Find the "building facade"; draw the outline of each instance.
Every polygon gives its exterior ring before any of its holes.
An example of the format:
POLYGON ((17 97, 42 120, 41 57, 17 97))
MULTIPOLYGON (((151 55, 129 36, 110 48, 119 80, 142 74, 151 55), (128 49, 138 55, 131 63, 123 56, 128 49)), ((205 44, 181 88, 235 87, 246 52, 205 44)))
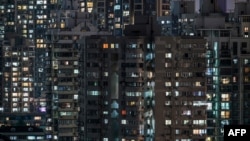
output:
MULTIPOLYGON (((33 68, 29 69, 33 71, 32 74, 33 84, 31 85, 32 89, 31 94, 34 99, 40 99, 42 96, 42 92, 44 88, 45 75, 42 70, 45 66, 44 59, 46 45, 45 40, 45 33, 47 26, 48 10, 48 6, 47 0, 32 1, 34 0, 26 1, 19 0, 17 1, 10 1, 4 0, 0 2, 1 16, 1 40, 7 41, 2 44, 1 42, 1 50, 6 42, 12 42, 13 38, 8 35, 17 34, 25 38, 30 41, 23 41, 26 42, 31 42, 30 45, 23 45, 26 46, 34 46, 32 54, 33 56, 32 60, 30 60, 33 68)), ((1 60, 3 67, 7 62, 12 64, 12 60, 5 61, 7 60, 3 58, 1 60)), ((17 44, 13 43, 15 44, 10 47, 12 48, 16 48, 17 44)), ((4 95, 4 86, 2 86, 2 95, 4 95)), ((2 50, 1 53, 4 54, 7 50, 2 50)), ((3 111, 5 112, 6 107, 2 106, 3 111)), ((20 52, 17 54, 21 56, 20 51, 16 50, 15 52, 20 52)), ((13 51, 9 50, 11 55, 12 57, 12 52, 13 51)), ((17 43, 19 39, 14 39, 17 43)), ((4 70, 0 71, 3 75, 4 70)), ((19 49, 22 50, 22 48, 19 49)))
POLYGON ((137 15, 154 15, 156 12, 156 2, 152 0, 137 0, 133 1, 127 0, 100 0, 94 1, 96 0, 85 1, 83 0, 78 2, 80 2, 80 10, 85 12, 89 12, 93 20, 93 24, 101 31, 108 31, 112 33, 113 35, 118 36, 122 36, 125 25, 129 25, 134 23, 135 18, 133 18, 137 15))
POLYGON ((143 38, 130 37, 124 38, 115 38, 112 36, 99 36, 97 37, 91 37, 86 39, 86 41, 83 53, 83 66, 81 71, 85 73, 81 79, 83 84, 82 89, 84 104, 83 103, 84 109, 82 115, 84 118, 84 129, 82 134, 83 140, 106 140, 104 141, 113 140, 144 140, 147 129, 144 124, 144 120, 148 117, 144 117, 144 112, 148 110, 153 110, 149 107, 144 107, 145 100, 144 99, 145 79, 143 79, 146 72, 146 66, 143 64, 145 55, 143 50, 146 46, 148 41, 143 38))
POLYGON ((36 55, 34 54, 35 46, 28 40, 23 37, 19 36, 13 36, 8 38, 10 40, 4 40, 2 46, 2 55, 1 53, 3 63, 2 68, 2 79, 1 77, 2 88, 1 105, 2 103, 1 112, 1 125, 9 126, 13 125, 14 126, 20 125, 25 126, 39 126, 44 127, 45 123, 46 101, 46 97, 36 97, 34 90, 34 71, 33 69, 35 61, 34 56, 36 55))
POLYGON ((205 73, 206 66, 205 62, 206 44, 206 40, 201 38, 193 37, 194 38, 166 37, 155 37, 155 70, 154 72, 155 76, 154 101, 155 103, 154 108, 155 130, 155 140, 159 141, 166 140, 164 141, 191 140, 206 140, 207 129, 206 100, 206 96, 205 92, 206 88, 205 73))
POLYGON ((160 1, 144 0, 131 1, 127 0, 97 0, 93 1, 75 0, 18 0, 14 1, 2 0, 0 4, 0 40, 1 44, 0 69, 1 82, 0 113, 0 125, 30 125, 39 126, 44 129, 46 140, 65 140, 70 141, 85 140, 89 141, 96 140, 120 140, 124 141, 131 140, 168 140, 183 141, 196 140, 217 141, 223 140, 223 126, 229 124, 249 124, 249 100, 248 96, 249 76, 249 31, 250 25, 249 2, 236 1, 234 12, 225 12, 225 7, 221 1, 201 1, 197 11, 197 4, 195 0, 172 1, 164 0, 160 1), (160 22, 162 28, 160 37, 154 21, 160 22), (157 15, 153 18, 148 18, 149 15, 157 15), (111 34, 116 36, 107 36, 111 34))

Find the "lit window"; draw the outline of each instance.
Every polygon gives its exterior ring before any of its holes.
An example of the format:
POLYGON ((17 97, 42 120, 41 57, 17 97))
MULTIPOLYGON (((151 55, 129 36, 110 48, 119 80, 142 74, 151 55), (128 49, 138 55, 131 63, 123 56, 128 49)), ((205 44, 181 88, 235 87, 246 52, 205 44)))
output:
POLYGON ((228 110, 230 108, 229 103, 225 102, 222 102, 221 105, 221 109, 228 110))
POLYGON ((189 115, 187 116, 191 115, 191 110, 183 110, 182 113, 182 115, 189 115))
POLYGON ((196 125, 206 125, 206 120, 193 120, 193 124, 196 125))
POLYGON ((190 120, 183 120, 183 124, 185 125, 190 124, 190 120))
POLYGON ((56 4, 57 2, 57 0, 50 0, 51 5, 52 4, 56 4))
POLYGON ((25 71, 29 71, 28 67, 23 67, 23 69, 21 70, 25 71))
POLYGON ((133 101, 129 102, 130 107, 131 106, 134 106, 136 104, 135 101, 133 101))
POLYGON ((171 63, 166 62, 165 65, 166 69, 167 68, 172 66, 171 63))
POLYGON ((74 96, 75 101, 76 100, 78 99, 78 95, 76 93, 74 96))
POLYGON ((29 30, 29 33, 34 33, 34 30, 29 30))
POLYGON ((17 136, 10 136, 10 139, 13 140, 17 140, 17 136))
POLYGON ((233 82, 236 83, 237 81, 237 77, 235 76, 233 76, 233 82))
POLYGON ((195 82, 195 86, 201 86, 201 82, 195 82))
POLYGON ((60 26, 61 28, 65 28, 65 23, 61 23, 60 26))
POLYGON ((80 11, 83 12, 85 11, 85 8, 80 8, 80 11))
POLYGON ((175 96, 179 96, 179 91, 175 91, 175 96))
POLYGON ((230 116, 230 112, 228 111, 221 111, 221 118, 229 118, 230 116))
POLYGON ((106 77, 108 77, 108 72, 105 72, 102 74, 106 77))
POLYGON ((115 10, 119 10, 120 9, 120 5, 115 5, 114 8, 115 10))
POLYGON ((115 28, 121 28, 121 24, 115 24, 115 28))
POLYGON ((45 138, 42 136, 37 136, 37 140, 43 140, 45 138))
POLYGON ((88 8, 88 12, 91 13, 93 9, 94 8, 88 8))
POLYGON ((32 84, 28 83, 22 83, 22 86, 30 86, 32 84))
POLYGON ((222 84, 229 84, 230 83, 230 79, 225 77, 224 76, 221 80, 222 84))
POLYGON ((119 48, 119 44, 117 42, 115 45, 115 48, 119 48))
POLYGON ((84 7, 85 5, 84 1, 83 3, 82 1, 80 4, 81 7, 84 7))
POLYGON ((14 67, 13 66, 12 71, 18 71, 18 68, 14 67))
POLYGON ((28 107, 28 103, 24 103, 23 105, 24 107, 28 107))
POLYGON ((222 94, 221 96, 221 100, 224 101, 229 101, 229 97, 230 99, 229 94, 222 94))
POLYGON ((19 96, 19 94, 17 93, 12 93, 12 96, 15 97, 19 96))
POLYGON ((23 98, 23 101, 29 101, 29 98, 23 98))
POLYGON ((11 104, 14 106, 12 107, 17 107, 19 105, 16 103, 11 104))
POLYGON ((103 46, 104 49, 108 48, 108 44, 106 43, 104 43, 103 46))
POLYGON ((23 93, 23 96, 27 96, 28 98, 29 94, 30 93, 23 93))
POLYGON ((22 10, 26 10, 27 8, 26 4, 25 6, 24 4, 22 7, 22 10))
POLYGON ((171 82, 165 82, 165 86, 168 86, 166 87, 171 86, 171 82))
POLYGON ((171 96, 171 92, 168 92, 167 90, 166 95, 167 96, 171 96))
POLYGON ((206 134, 206 129, 193 129, 193 134, 196 135, 201 135, 206 134))
POLYGON ((175 132, 175 134, 180 134, 180 130, 178 129, 176 129, 175 132))
POLYGON ((175 82, 175 86, 178 87, 179 86, 179 82, 175 82))
POLYGON ((74 74, 78 74, 79 72, 79 70, 78 69, 74 69, 74 74))
POLYGON ((166 106, 171 105, 171 101, 165 101, 165 104, 166 106))
POLYGON ((12 55, 18 55, 18 53, 16 52, 12 52, 12 55))
POLYGON ((36 139, 35 136, 28 136, 28 138, 27 136, 28 140, 35 140, 36 139))
POLYGON ((28 92, 29 90, 29 88, 23 88, 23 91, 28 92))
POLYGON ((65 61, 64 64, 65 65, 69 65, 69 61, 65 61))
MULTIPOLYGON (((129 11, 123 11, 123 16, 129 16, 129 11)), ((113 17, 113 14, 112 15, 113 17)))
POLYGON ((179 72, 176 72, 176 77, 179 77, 179 72))
POLYGON ((108 124, 108 119, 104 119, 104 123, 107 124, 108 124))
POLYGON ((249 64, 250 63, 250 59, 244 59, 244 64, 249 64))
POLYGON ((165 125, 171 125, 171 120, 165 120, 165 125))
POLYGON ((13 113, 14 112, 18 112, 19 110, 19 108, 12 108, 13 113))
POLYGON ((248 32, 249 30, 249 28, 248 27, 244 27, 244 32, 248 32))
POLYGON ((244 70, 245 73, 249 73, 250 71, 250 67, 245 67, 244 70))
POLYGON ((98 91, 87 91, 87 95, 90 95, 95 96, 100 95, 100 92, 98 91))
POLYGON ((172 53, 166 53, 165 56, 165 58, 172 58, 172 53))
POLYGON ((124 118, 122 121, 121 119, 121 124, 126 124, 127 122, 124 118))
POLYGON ((93 7, 93 2, 87 2, 87 7, 93 7))
POLYGON ((74 61, 74 65, 78 65, 78 61, 74 61))
POLYGON ((162 15, 163 14, 164 15, 168 15, 169 13, 169 11, 163 11, 162 15))
POLYGON ((23 61, 28 61, 28 57, 23 57, 23 59, 22 57, 23 61))

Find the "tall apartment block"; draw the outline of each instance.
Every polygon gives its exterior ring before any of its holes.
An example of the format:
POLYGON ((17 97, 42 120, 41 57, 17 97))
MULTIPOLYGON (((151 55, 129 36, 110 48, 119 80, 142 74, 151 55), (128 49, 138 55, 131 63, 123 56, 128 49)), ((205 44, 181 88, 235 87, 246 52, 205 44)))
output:
MULTIPOLYGON (((45 123, 46 101, 46 97, 36 97, 34 87, 34 69, 33 71, 35 61, 34 56, 35 56, 34 52, 35 48, 34 44, 30 42, 31 41, 23 37, 14 35, 7 38, 10 40, 4 40, 2 44, 2 50, 1 54, 3 63, 1 67, 2 69, 2 75, 1 82, 2 86, 1 101, 1 125, 8 126, 33 126, 44 127, 45 123)), ((17 140, 17 136, 10 136, 10 139, 17 140)), ((43 140, 45 136, 41 136, 39 140, 43 140)))
POLYGON ((209 14, 205 12, 200 15, 204 15, 196 19, 196 31, 197 35, 205 38, 208 42, 207 55, 207 68, 206 72, 207 82, 207 87, 206 91, 207 97, 207 111, 208 117, 207 121, 208 127, 207 131, 208 135, 207 141, 218 141, 223 140, 223 126, 229 124, 249 124, 248 115, 249 117, 248 106, 249 101, 247 95, 248 91, 247 84, 248 86, 247 73, 247 62, 249 55, 248 49, 249 47, 249 10, 249 2, 237 2, 234 13, 222 14, 217 11, 209 14))
POLYGON ((197 5, 195 0, 181 0, 183 1, 177 0, 169 1, 165 0, 167 1, 156 1, 160 4, 157 5, 157 19, 158 23, 162 25, 162 31, 161 31, 163 36, 192 36, 196 33, 194 33, 195 29, 194 25, 195 25, 194 21, 194 17, 195 17, 197 13, 195 13, 196 9, 196 5, 197 5))
POLYGON ((205 62, 206 40, 199 38, 189 38, 187 39, 178 37, 174 38, 170 37, 156 36, 149 32, 135 28, 130 27, 129 31, 123 32, 127 35, 123 37, 103 36, 95 36, 87 37, 83 45, 81 59, 82 65, 80 71, 85 73, 81 73, 81 91, 84 95, 82 109, 82 132, 81 139, 90 141, 99 140, 120 140, 124 141, 141 140, 149 141, 156 140, 205 140, 206 136, 206 111, 205 78, 204 80, 206 66, 205 62), (200 60, 195 63, 194 60, 200 60))
MULTIPOLYGON (((46 47, 43 34, 45 32, 47 15, 47 1, 43 0, 35 1, 32 0, 28 1, 19 0, 15 1, 4 0, 0 2, 1 24, 0 22, 1 38, 1 82, 2 80, 1 89, 1 113, 2 111, 0 123, 5 124, 7 119, 9 124, 18 120, 24 122, 25 125, 33 125, 38 120, 42 121, 44 116, 41 116, 44 112, 43 110, 38 114, 32 112, 37 112, 36 106, 41 106, 41 110, 46 107, 45 100, 41 93, 43 89, 43 80, 45 80, 42 71, 44 67, 44 60, 43 56, 44 50, 40 49, 46 47), (37 114, 41 117, 36 118, 36 121, 32 121, 37 114)), ((44 127, 42 122, 36 125, 39 126, 44 127)))
POLYGON ((48 5, 47 0, 19 0, 13 1, 3 0, 0 4, 1 14, 5 15, 6 16, 1 16, 4 22, 4 26, 2 26, 1 30, 3 34, 1 38, 5 38, 3 37, 8 34, 16 33, 26 38, 31 40, 34 43, 35 47, 35 56, 36 63, 34 64, 36 69, 34 72, 35 78, 35 84, 34 86, 36 97, 39 97, 41 94, 41 92, 44 88, 43 83, 45 79, 45 75, 42 71, 41 73, 42 67, 43 69, 45 65, 44 60, 44 54, 46 46, 45 39, 45 32, 47 28, 48 10, 48 5))
POLYGON ((47 44, 46 65, 46 69, 44 70, 46 73, 46 89, 44 93, 47 99, 47 125, 46 132, 48 140, 61 141, 74 141, 83 140, 85 139, 80 139, 82 130, 85 131, 81 125, 83 118, 81 115, 86 109, 81 108, 82 100, 85 96, 85 93, 80 92, 83 85, 79 85, 81 81, 79 76, 86 73, 79 71, 79 66, 83 65, 80 61, 80 50, 83 48, 79 45, 82 44, 84 36, 108 34, 97 30, 91 23, 89 17, 89 13, 79 11, 78 7, 79 5, 79 1, 66 1, 51 3, 51 7, 53 7, 50 12, 49 29, 46 33, 47 44))
POLYGON ((112 36, 98 36, 96 37, 90 37, 86 39, 85 47, 83 47, 83 66, 81 71, 84 72, 81 79, 82 93, 85 95, 83 99, 84 107, 83 112, 81 113, 84 118, 82 127, 82 140, 94 141, 97 140, 106 140, 104 141, 112 140, 116 141, 121 140, 123 141, 128 140, 144 140, 145 129, 144 122, 145 117, 143 116, 144 111, 148 110, 144 105, 143 93, 145 85, 144 85, 146 78, 144 81, 145 66, 143 62, 144 54, 143 50, 148 41, 143 38, 127 38, 119 37, 115 38, 112 36))
POLYGON ((193 1, 173 1, 170 10, 171 16, 166 16, 158 17, 158 22, 162 24, 163 29, 162 32, 166 35, 180 35, 198 37, 196 36, 206 39, 207 43, 206 58, 206 86, 207 108, 207 141, 218 141, 223 140, 223 126, 229 124, 248 124, 248 118, 249 114, 248 112, 247 84, 247 66, 249 42, 249 1, 236 1, 234 11, 226 10, 225 7, 221 1, 200 1, 200 8, 199 13, 194 13, 192 9, 193 1))
MULTIPOLYGON (((223 126, 229 124, 249 124, 249 60, 249 31, 250 25, 249 8, 249 1, 244 2, 236 1, 234 12, 225 10, 222 0, 200 0, 199 11, 195 0, 164 0, 160 1, 146 0, 87 0, 14 0, 0 0, 0 49, 1 53, 0 58, 1 93, 0 102, 0 125, 29 125, 40 126, 45 132, 44 138, 38 138, 43 140, 75 141, 79 140, 90 141, 120 141, 151 140, 189 141, 194 140, 219 141, 223 140, 223 126), (160 36, 153 21, 158 21, 162 28, 160 36), (150 18, 142 15, 157 15, 150 18)), ((17 137, 11 136, 13 140, 17 137)))
POLYGON ((205 75, 206 63, 205 65, 206 40, 201 38, 193 37, 189 38, 177 37, 163 37, 155 37, 155 47, 154 52, 155 58, 154 79, 155 83, 154 92, 154 103, 155 101, 154 109, 155 131, 155 140, 158 141, 166 140, 164 141, 191 140, 205 140, 206 138, 207 123, 206 122, 207 118, 206 109, 206 92, 205 94, 206 86, 205 75))
MULTIPOLYGON (((105 36, 91 36, 86 38, 82 44, 81 51, 81 61, 82 65, 80 69, 81 75, 81 92, 83 96, 83 102, 81 106, 82 110, 80 114, 81 118, 81 139, 90 141, 101 140, 107 141, 112 140, 116 141, 137 140, 153 140, 154 136, 154 130, 153 107, 154 103, 153 98, 154 94, 153 90, 154 86, 153 78, 154 74, 153 69, 154 46, 152 43, 150 36, 127 36, 123 37, 105 36)), ((140 35, 146 30, 140 30, 143 31, 140 35)), ((145 27, 151 27, 149 25, 145 27)))
POLYGON ((81 0, 80 3, 80 10, 85 12, 89 12, 91 15, 92 20, 93 18, 93 24, 97 26, 100 31, 108 31, 117 36, 122 36, 125 25, 129 25, 134 23, 134 17, 137 15, 151 15, 155 14, 156 10, 155 11, 156 3, 154 0, 133 0, 135 1, 127 0, 93 0, 85 1, 81 0))

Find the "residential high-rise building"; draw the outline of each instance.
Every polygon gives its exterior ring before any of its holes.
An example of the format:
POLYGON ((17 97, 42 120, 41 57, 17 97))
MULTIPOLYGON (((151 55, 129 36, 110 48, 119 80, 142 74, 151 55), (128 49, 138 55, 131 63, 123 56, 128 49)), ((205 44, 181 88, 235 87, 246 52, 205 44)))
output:
POLYGON ((206 40, 202 38, 192 37, 155 37, 155 47, 154 51, 155 59, 154 78, 155 84, 154 91, 154 111, 155 129, 154 133, 155 137, 154 140, 159 141, 166 140, 164 141, 183 140, 205 140, 207 132, 206 96, 205 90, 206 90, 205 72, 206 66, 205 62, 206 44, 206 40))
MULTIPOLYGON (((42 93, 44 86, 45 76, 43 70, 45 66, 44 59, 46 46, 44 33, 45 33, 47 26, 47 15, 48 13, 47 0, 20 0, 12 1, 4 0, 0 2, 1 23, 0 24, 1 55, 1 78, 2 82, 1 91, 1 110, 3 113, 0 121, 2 125, 7 120, 22 120, 27 125, 34 124, 37 120, 44 121, 44 115, 40 117, 36 117, 37 119, 33 122, 35 115, 40 115, 42 112, 38 114, 37 111, 36 106, 41 106, 41 110, 46 107, 46 101, 45 97, 42 93), (26 112, 28 116, 25 116, 26 112)), ((45 121, 40 123, 35 126, 39 126, 44 127, 45 121)))
POLYGON ((241 70, 245 70, 247 67, 248 54, 249 42, 248 32, 249 25, 247 7, 249 7, 249 3, 245 2, 236 3, 234 16, 230 13, 226 15, 221 14, 219 11, 202 16, 196 19, 197 27, 196 31, 197 35, 205 38, 208 42, 207 55, 207 68, 206 72, 207 82, 207 87, 206 91, 207 99, 207 112, 208 116, 207 121, 207 131, 208 135, 207 140, 218 141, 223 140, 223 135, 224 131, 223 129, 224 125, 233 124, 249 124, 247 119, 248 113, 243 111, 247 111, 248 107, 247 105, 248 99, 246 95, 248 82, 245 75, 246 75, 247 71, 242 74, 241 70))
POLYGON ((85 112, 85 109, 80 106, 84 104, 82 100, 85 95, 86 94, 81 92, 82 85, 80 85, 80 75, 86 73, 80 72, 79 67, 83 63, 79 61, 81 56, 80 50, 82 50, 80 44, 85 36, 96 35, 110 35, 110 34, 99 31, 92 25, 89 13, 80 11, 78 7, 79 1, 74 1, 67 0, 63 1, 54 1, 54 3, 50 3, 53 8, 50 12, 50 18, 47 32, 46 33, 46 46, 47 44, 46 53, 46 67, 44 70, 46 73, 46 89, 44 90, 47 100, 47 124, 46 133, 49 140, 62 141, 77 141, 81 139, 81 133, 83 129, 82 125, 83 117, 81 114, 85 112))
MULTIPOLYGON (((146 0, 87 0, 14 0, 1 0, 0 5, 0 67, 1 82, 0 87, 0 124, 8 126, 38 126, 44 130, 44 137, 39 136, 39 140, 72 141, 120 140, 124 141, 143 140, 148 141, 157 140, 186 141, 195 140, 218 141, 223 140, 224 125, 233 124, 249 124, 249 69, 249 30, 250 26, 249 1, 237 0, 233 11, 226 11, 225 0, 164 0, 160 1, 146 0)), ((11 134, 13 139, 18 137, 11 134)))
POLYGON ((137 0, 133 1, 127 0, 100 0, 94 1, 96 0, 85 1, 81 0, 83 1, 80 1, 80 10, 82 11, 89 12, 93 22, 93 24, 97 26, 100 31, 108 31, 112 33, 113 35, 118 36, 122 36, 125 25, 129 25, 134 23, 134 17, 137 15, 154 15, 156 12, 156 2, 153 0, 137 0))
POLYGON ((34 84, 35 94, 38 98, 41 94, 41 92, 44 88, 44 81, 45 75, 42 71, 41 73, 41 68, 44 68, 45 64, 44 61, 44 57, 46 45, 45 40, 45 32, 47 28, 48 18, 48 4, 47 0, 19 0, 13 1, 3 0, 0 4, 1 14, 5 15, 0 18, 4 20, 4 24, 1 28, 2 33, 1 38, 4 38, 6 34, 11 34, 16 33, 28 39, 29 39, 34 43, 35 47, 35 56, 36 63, 34 64, 36 69, 34 72, 35 85, 34 84))
MULTIPOLYGON (((153 111, 153 89, 154 85, 153 78, 153 50, 154 46, 151 40, 151 36, 136 36, 139 35, 151 35, 151 29, 145 32, 145 28, 136 29, 130 28, 131 32, 126 32, 128 35, 124 37, 104 36, 92 36, 86 38, 81 47, 81 67, 80 72, 83 72, 80 77, 81 83, 81 93, 83 96, 82 100, 83 100, 81 117, 82 130, 81 139, 93 141, 96 140, 123 140, 153 140, 154 136, 154 121, 152 113, 153 111), (135 35, 130 35, 132 34, 135 29, 137 31, 135 35)), ((148 25, 140 25, 143 27, 147 27, 150 29, 150 25, 147 21, 148 25)))
POLYGON ((197 13, 195 12, 196 8, 196 4, 195 0, 175 0, 171 1, 156 1, 160 3, 157 6, 157 10, 160 11, 164 11, 160 13, 158 11, 157 16, 157 20, 160 25, 161 23, 162 29, 162 35, 169 36, 193 36, 195 31, 194 22, 194 17, 195 17, 197 13), (169 7, 167 9, 167 11, 165 7, 169 7), (165 2, 164 4, 160 2, 165 2), (161 14, 165 12, 165 14, 161 14))
POLYGON ((35 60, 35 52, 34 54, 35 46, 30 40, 18 35, 13 35, 7 38, 9 40, 4 40, 2 44, 2 50, 1 54, 2 58, 2 74, 1 81, 2 85, 1 98, 1 107, 0 109, 1 113, 0 120, 0 124, 6 126, 30 126, 45 127, 46 98, 41 96, 42 97, 36 97, 34 90, 34 69, 33 71, 35 60))
MULTIPOLYGON (((81 91, 84 95, 83 100, 83 125, 82 140, 123 140, 179 140, 206 139, 206 117, 205 72, 206 67, 205 62, 206 40, 201 38, 177 38, 158 36, 157 32, 147 32, 148 26, 144 25, 145 29, 139 28, 135 25, 135 29, 129 26, 128 31, 123 31, 127 35, 123 37, 105 36, 93 36, 86 38, 85 42, 81 48, 82 55, 81 62, 83 63, 80 71, 86 73, 81 75, 81 85, 83 84, 81 91)), ((157 31, 153 26, 151 30, 157 31)))

